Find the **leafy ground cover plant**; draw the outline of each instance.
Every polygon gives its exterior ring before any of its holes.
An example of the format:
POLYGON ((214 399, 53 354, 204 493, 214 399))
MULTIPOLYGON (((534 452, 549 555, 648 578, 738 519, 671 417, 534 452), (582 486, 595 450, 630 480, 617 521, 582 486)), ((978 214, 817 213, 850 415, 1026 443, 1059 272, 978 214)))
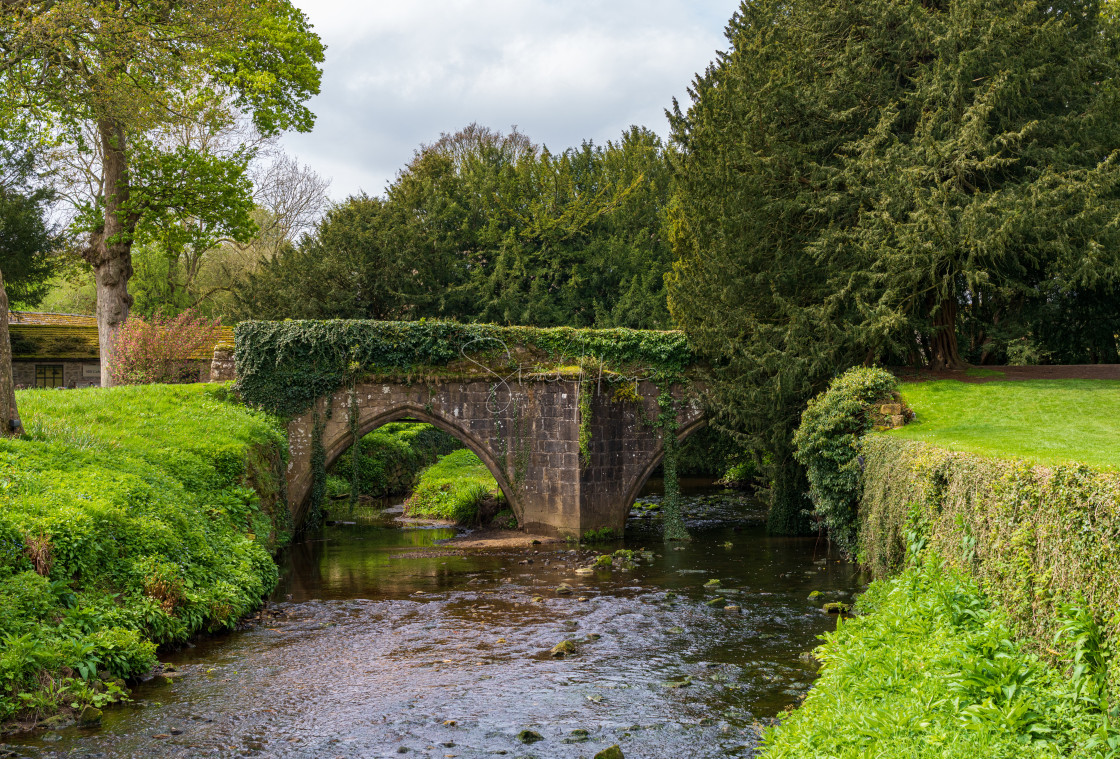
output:
POLYGON ((476 524, 483 518, 483 505, 492 500, 498 509, 504 502, 504 498, 489 470, 472 451, 461 449, 440 457, 437 462, 423 471, 416 489, 406 503, 407 515, 414 517, 452 520, 462 524, 476 524))
POLYGON ((150 669, 159 646, 181 643, 197 632, 229 629, 261 603, 278 578, 270 551, 287 541, 287 509, 279 499, 285 438, 277 420, 228 401, 225 387, 200 385, 148 385, 101 390, 21 392, 19 402, 28 421, 26 439, 0 440, 0 720, 30 721, 68 705, 100 704, 111 694, 124 694, 122 680, 150 669))
MULTIPOLYGON (((837 631, 823 636, 824 644, 813 653, 823 663, 822 676, 802 705, 765 734, 763 759, 852 759, 867 757, 966 759, 1018 759, 1022 757, 1120 757, 1120 732, 1093 688, 1079 686, 1015 640, 1006 616, 983 595, 970 577, 929 558, 894 578, 874 583, 856 605, 860 616, 838 622, 837 631)), ((1091 667, 1093 656, 1084 655, 1086 635, 1062 635, 1054 645, 1064 648, 1068 661, 1091 667)), ((1070 629, 1081 631, 1080 619, 1072 615, 1070 629)))

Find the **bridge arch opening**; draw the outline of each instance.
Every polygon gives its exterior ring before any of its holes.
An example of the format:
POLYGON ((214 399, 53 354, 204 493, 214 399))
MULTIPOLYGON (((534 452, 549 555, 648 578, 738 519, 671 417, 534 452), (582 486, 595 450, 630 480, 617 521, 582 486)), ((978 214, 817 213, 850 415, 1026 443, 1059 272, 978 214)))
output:
MULTIPOLYGON (((664 445, 660 444, 657 448, 654 455, 632 484, 630 489, 626 496, 625 504, 627 509, 631 508, 652 475, 660 468, 664 461, 665 455, 664 445)), ((707 426, 707 420, 702 417, 676 430, 678 446, 683 444, 687 439, 707 426)))
POLYGON ((402 404, 389 409, 367 415, 359 414, 354 433, 347 427, 341 433, 322 441, 325 456, 324 470, 328 470, 348 451, 367 435, 386 424, 404 420, 426 423, 451 435, 479 458, 494 478, 509 507, 513 512, 519 524, 523 524, 523 510, 500 465, 487 446, 463 427, 419 405, 402 404))

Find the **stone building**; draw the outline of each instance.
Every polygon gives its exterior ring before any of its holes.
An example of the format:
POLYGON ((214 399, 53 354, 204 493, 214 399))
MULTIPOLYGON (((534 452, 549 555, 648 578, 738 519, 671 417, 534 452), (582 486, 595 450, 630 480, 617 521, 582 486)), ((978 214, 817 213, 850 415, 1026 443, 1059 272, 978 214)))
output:
MULTIPOLYGON (((99 339, 95 316, 36 312, 9 312, 9 327, 12 345, 14 381, 17 387, 47 387, 80 388, 100 385, 99 339)), ((192 373, 188 381, 209 381, 214 346, 209 346, 191 357, 197 365, 197 376, 192 373)), ((216 344, 233 344, 233 330, 229 327, 222 327, 216 344)))

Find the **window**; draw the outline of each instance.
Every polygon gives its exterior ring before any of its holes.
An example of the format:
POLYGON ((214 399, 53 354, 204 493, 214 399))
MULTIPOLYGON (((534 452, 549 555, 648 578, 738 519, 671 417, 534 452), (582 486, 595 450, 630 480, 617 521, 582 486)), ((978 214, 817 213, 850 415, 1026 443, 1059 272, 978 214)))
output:
POLYGON ((36 365, 36 387, 41 388, 45 388, 62 387, 64 383, 62 365, 36 365))

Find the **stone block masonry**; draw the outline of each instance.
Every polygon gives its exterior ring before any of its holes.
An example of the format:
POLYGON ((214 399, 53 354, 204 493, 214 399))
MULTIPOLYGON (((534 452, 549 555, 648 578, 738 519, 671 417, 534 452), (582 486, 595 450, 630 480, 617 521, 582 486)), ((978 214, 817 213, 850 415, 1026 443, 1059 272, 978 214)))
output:
MULTIPOLYGON (((659 417, 658 388, 651 382, 637 383, 637 399, 614 399, 610 387, 554 378, 497 383, 484 379, 432 384, 365 383, 318 400, 312 409, 293 419, 288 425, 290 452, 286 486, 296 525, 306 517, 312 488, 315 420, 317 414, 322 428, 321 439, 328 467, 359 438, 387 422, 408 418, 428 422, 456 436, 485 463, 497 481, 525 532, 566 537, 604 528, 622 531, 632 500, 660 462, 664 452, 662 430, 649 423, 659 417), (581 392, 592 392, 586 464, 580 461, 581 392), (350 407, 353 396, 356 420, 352 427, 350 407)), ((683 391, 676 387, 678 438, 682 439, 704 425, 700 407, 684 398, 683 391)))

